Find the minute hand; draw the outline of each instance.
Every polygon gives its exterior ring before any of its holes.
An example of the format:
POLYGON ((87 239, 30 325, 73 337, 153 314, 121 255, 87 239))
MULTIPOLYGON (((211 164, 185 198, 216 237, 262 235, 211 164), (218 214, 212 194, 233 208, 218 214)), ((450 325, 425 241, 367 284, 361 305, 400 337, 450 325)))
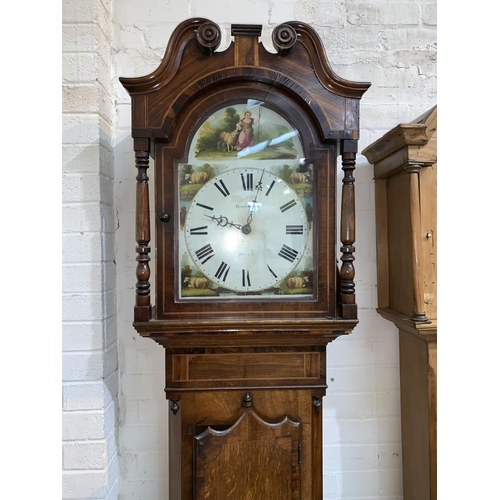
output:
POLYGON ((265 169, 263 169, 260 179, 256 186, 256 191, 254 199, 252 200, 252 204, 250 208, 250 212, 247 218, 247 224, 250 224, 253 218, 253 214, 254 208, 257 202, 257 198, 260 191, 262 191, 262 182, 263 176, 265 172, 265 169))

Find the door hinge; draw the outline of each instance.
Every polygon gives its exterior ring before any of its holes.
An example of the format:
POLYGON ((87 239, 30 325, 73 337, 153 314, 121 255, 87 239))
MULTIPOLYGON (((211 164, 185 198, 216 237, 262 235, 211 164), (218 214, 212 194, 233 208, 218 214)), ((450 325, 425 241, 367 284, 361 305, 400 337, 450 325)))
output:
POLYGON ((301 445, 299 442, 298 447, 298 464, 301 464, 301 445))

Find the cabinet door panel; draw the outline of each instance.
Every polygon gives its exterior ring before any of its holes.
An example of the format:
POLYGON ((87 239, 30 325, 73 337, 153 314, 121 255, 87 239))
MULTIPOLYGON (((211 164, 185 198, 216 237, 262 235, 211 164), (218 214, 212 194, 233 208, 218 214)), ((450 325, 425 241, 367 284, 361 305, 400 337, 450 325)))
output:
POLYGON ((271 498, 275 500, 300 500, 300 466, 299 462, 300 424, 292 421, 286 417, 280 423, 268 423, 261 419, 252 409, 245 412, 235 424, 226 430, 218 431, 210 427, 194 438, 194 470, 195 490, 194 499, 199 500, 221 500, 238 498, 244 500, 271 498))

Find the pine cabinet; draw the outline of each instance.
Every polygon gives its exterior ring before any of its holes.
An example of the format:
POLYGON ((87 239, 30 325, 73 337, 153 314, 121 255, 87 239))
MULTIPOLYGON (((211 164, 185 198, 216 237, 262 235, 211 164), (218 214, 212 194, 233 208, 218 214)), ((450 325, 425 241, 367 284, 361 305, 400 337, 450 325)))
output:
POLYGON ((437 106, 435 106, 410 123, 398 125, 362 152, 374 167, 376 199, 377 266, 378 286, 378 312, 386 319, 393 322, 399 330, 402 449, 403 457, 403 487, 405 500, 436 500, 436 495, 437 377, 437 228, 436 211, 437 189, 437 106))

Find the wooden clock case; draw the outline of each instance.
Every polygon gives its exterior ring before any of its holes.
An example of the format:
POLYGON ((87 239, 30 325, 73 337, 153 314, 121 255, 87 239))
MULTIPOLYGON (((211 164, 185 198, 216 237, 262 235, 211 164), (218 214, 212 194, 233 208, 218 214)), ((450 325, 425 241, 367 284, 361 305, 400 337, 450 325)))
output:
POLYGON ((132 99, 132 133, 138 174, 136 205, 137 278, 134 326, 139 333, 166 347, 166 397, 170 401, 169 434, 170 499, 227 498, 322 499, 322 399, 326 390, 326 345, 339 336, 349 334, 358 322, 354 282, 355 202, 353 177, 359 132, 359 100, 370 84, 345 81, 331 71, 320 39, 313 29, 302 22, 290 22, 276 27, 271 38, 277 53, 269 53, 259 41, 261 25, 231 25, 232 44, 223 52, 216 51, 221 39, 221 29, 208 19, 188 19, 175 29, 161 64, 152 74, 137 78, 119 78, 132 99), (186 160, 189 145, 201 120, 223 103, 237 103, 244 99, 260 100, 290 121, 299 133, 308 162, 314 162, 316 175, 315 249, 317 265, 314 300, 180 302, 176 294, 175 231, 179 216, 175 211, 175 164, 186 160), (155 305, 150 298, 150 211, 148 175, 149 157, 154 157, 155 189, 156 270, 155 305), (343 172, 339 240, 337 234, 337 158, 340 154, 343 172))
POLYGON ((362 152, 374 166, 376 197, 377 257, 378 283, 378 312, 386 319, 394 323, 399 330, 401 411, 404 499, 433 500, 437 498, 437 124, 437 105, 412 122, 396 126, 362 152))

